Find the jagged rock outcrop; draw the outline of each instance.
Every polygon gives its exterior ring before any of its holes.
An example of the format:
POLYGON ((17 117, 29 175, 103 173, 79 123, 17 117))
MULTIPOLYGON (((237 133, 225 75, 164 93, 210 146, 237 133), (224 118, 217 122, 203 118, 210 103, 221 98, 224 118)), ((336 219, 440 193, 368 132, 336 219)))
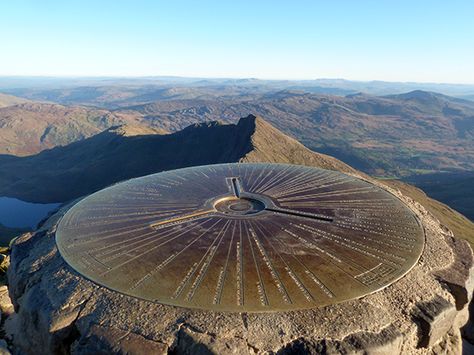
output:
MULTIPOLYGON (((78 274, 67 265, 58 252, 55 242, 55 225, 67 207, 54 216, 37 232, 23 235, 13 245, 9 272, 10 294, 16 311, 7 321, 7 331, 14 346, 25 353, 72 353, 76 354, 103 353, 219 353, 243 353, 386 354, 461 353, 461 326, 467 322, 473 289, 474 265, 473 253, 467 242, 454 239, 452 233, 444 227, 421 205, 395 190, 390 190, 416 213, 424 227, 426 235, 426 245, 420 260, 406 276, 384 289, 360 299, 311 310, 274 313, 227 313, 193 310, 157 304, 129 297, 101 287, 78 274)), ((381 186, 378 181, 370 181, 381 186)))

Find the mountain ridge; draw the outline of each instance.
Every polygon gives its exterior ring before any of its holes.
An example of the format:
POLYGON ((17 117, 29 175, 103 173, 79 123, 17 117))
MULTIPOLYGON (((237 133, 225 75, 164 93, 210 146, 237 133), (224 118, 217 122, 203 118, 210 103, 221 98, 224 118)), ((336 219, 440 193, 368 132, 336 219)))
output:
POLYGON ((106 130, 99 134, 78 142, 44 151, 36 155, 25 157, 0 156, 0 195, 10 196, 36 202, 62 202, 85 195, 119 181, 156 172, 190 166, 243 161, 278 161, 322 166, 336 170, 351 172, 355 170, 333 158, 312 152, 295 140, 283 134, 259 117, 251 115, 239 120, 238 124, 222 124, 216 123, 192 125, 177 133, 128 135, 128 130, 122 126, 106 130), (267 150, 273 156, 271 160, 267 150))

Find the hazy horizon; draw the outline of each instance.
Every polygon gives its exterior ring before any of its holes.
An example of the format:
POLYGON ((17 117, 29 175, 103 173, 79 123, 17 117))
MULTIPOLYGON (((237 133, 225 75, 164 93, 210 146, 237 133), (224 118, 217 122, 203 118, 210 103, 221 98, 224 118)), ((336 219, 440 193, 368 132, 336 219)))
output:
POLYGON ((170 75, 162 75, 158 74, 154 75, 139 75, 135 76, 129 75, 18 75, 14 74, 10 75, 0 74, 0 78, 19 79, 59 79, 83 80, 108 79, 126 79, 124 80, 133 79, 159 79, 163 78, 176 79, 203 80, 254 80, 258 81, 293 82, 335 81, 341 81, 359 83, 365 83, 376 82, 394 84, 421 84, 444 85, 474 86, 474 82, 449 82, 421 81, 408 80, 406 81, 369 79, 367 80, 354 80, 345 78, 331 77, 321 77, 300 79, 296 78, 276 78, 225 76, 220 77, 210 76, 192 76, 170 75))

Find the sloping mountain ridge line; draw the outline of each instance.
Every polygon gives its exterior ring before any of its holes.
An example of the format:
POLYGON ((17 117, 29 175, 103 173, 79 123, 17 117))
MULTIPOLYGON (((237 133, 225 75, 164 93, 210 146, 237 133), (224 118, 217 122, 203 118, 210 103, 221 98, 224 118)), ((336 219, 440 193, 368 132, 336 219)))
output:
POLYGON ((6 94, 0 93, 0 108, 12 106, 17 105, 23 103, 29 102, 29 100, 15 96, 10 95, 6 94))
POLYGON ((367 95, 353 95, 344 97, 288 91, 274 93, 270 93, 252 100, 234 102, 226 100, 183 100, 161 101, 135 106, 131 109, 124 108, 114 111, 117 115, 126 114, 150 122, 166 130, 173 131, 195 122, 219 119, 232 122, 233 117, 241 117, 249 111, 268 118, 273 125, 294 137, 313 150, 324 152, 343 160, 352 166, 369 173, 403 175, 413 169, 473 169, 474 151, 470 144, 474 135, 474 103, 434 93, 414 92, 402 96, 378 97, 367 95))

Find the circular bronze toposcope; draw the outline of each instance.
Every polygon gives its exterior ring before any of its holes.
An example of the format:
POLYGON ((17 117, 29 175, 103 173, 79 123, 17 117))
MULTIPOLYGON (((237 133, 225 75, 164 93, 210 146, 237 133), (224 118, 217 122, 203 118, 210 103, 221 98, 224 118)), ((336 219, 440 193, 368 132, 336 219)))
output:
POLYGON ((407 273, 419 259, 424 243, 424 232, 414 214, 396 197, 384 190, 365 181, 337 172, 301 166, 276 164, 240 164, 236 163, 195 167, 165 172, 125 181, 93 194, 73 206, 61 220, 56 233, 56 240, 60 253, 69 265, 88 279, 118 292, 163 304, 216 311, 249 312, 270 312, 312 308, 360 297, 389 285, 407 273))

